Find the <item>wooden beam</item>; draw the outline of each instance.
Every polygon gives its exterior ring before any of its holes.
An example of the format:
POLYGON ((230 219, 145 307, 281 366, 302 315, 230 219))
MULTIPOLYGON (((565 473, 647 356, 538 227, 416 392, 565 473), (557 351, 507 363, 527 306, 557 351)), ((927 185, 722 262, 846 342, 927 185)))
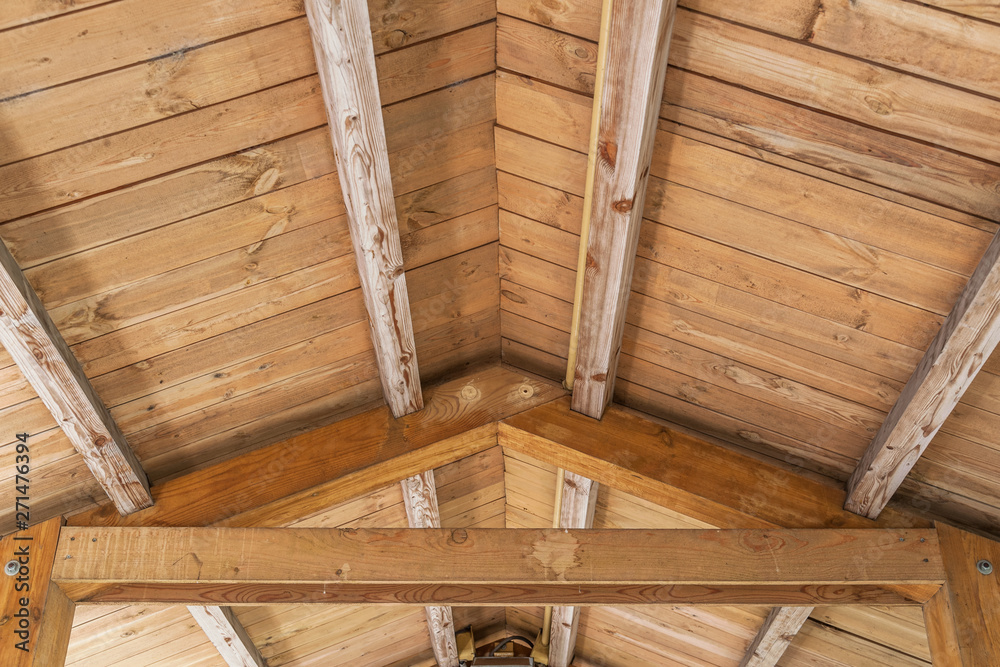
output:
POLYGON ((421 409, 423 402, 389 166, 367 2, 363 0, 306 0, 306 7, 331 133, 339 178, 348 214, 349 225, 371 329, 372 339, 386 401, 396 418, 421 409))
POLYGON ((142 526, 283 526, 319 508, 327 507, 398 482, 400 478, 436 468, 495 445, 495 421, 541 404, 566 394, 559 386, 496 366, 427 389, 426 409, 395 421, 386 407, 378 408, 163 483, 154 488, 156 506, 124 518, 107 505, 68 518, 69 525, 142 526))
POLYGON ((14 575, 0 574, 0 665, 7 667, 48 667, 64 664, 69 644, 75 605, 59 588, 51 583, 51 576, 60 534, 61 518, 56 518, 0 539, 0 566, 16 560, 20 570, 14 575))
POLYGON ((585 273, 579 305, 578 345, 573 386, 573 409, 598 419, 611 399, 623 333, 628 300, 667 65, 667 59, 677 0, 612 0, 608 11, 604 62, 597 66, 604 75, 595 100, 596 121, 591 142, 590 218, 586 256, 579 269, 585 273))
POLYGON ((873 518, 878 516, 953 410, 1000 340, 1000 233, 992 241, 955 305, 904 388, 900 396, 862 457, 847 484, 848 496, 844 506, 850 511, 873 518))
MULTIPOLYGON (((585 477, 567 470, 564 474, 563 481, 562 502, 560 512, 560 527, 566 529, 591 529, 593 524, 599 484, 585 477)), ((580 608, 576 606, 559 606, 552 609, 550 640, 548 651, 548 667, 569 667, 572 663, 575 650, 579 621, 580 608)))
MULTIPOLYGON (((401 483, 404 502, 410 528, 440 528, 440 517, 434 473, 432 469, 423 473, 406 478, 401 483)), ((433 653, 439 667, 459 667, 459 656, 451 606, 429 606, 425 609, 433 653)))
POLYGON ((266 667, 266 662, 231 608, 215 606, 188 606, 189 610, 229 667, 266 667))
POLYGON ((505 419, 499 426, 499 444, 584 476, 720 528, 756 527, 813 528, 842 527, 846 528, 891 527, 931 527, 930 520, 889 507, 876 523, 842 509, 844 490, 675 430, 620 406, 612 406, 600 423, 571 410, 568 398, 561 398, 505 419))
POLYGON ((940 546, 947 583, 925 607, 924 612, 934 667, 988 667, 1000 664, 1000 547, 1000 543, 944 524, 937 524, 940 546), (987 561, 991 567, 979 566, 980 561, 987 561))
POLYGON ((147 477, 124 436, 93 388, 83 370, 5 245, 0 241, 0 340, 93 474, 121 514, 129 514, 152 504, 147 477))
POLYGON ((67 527, 61 532, 53 579, 75 602, 156 603, 252 605, 283 603, 507 606, 511 604, 539 605, 708 604, 762 604, 775 606, 867 604, 924 604, 945 580, 934 529, 894 530, 541 530, 469 529, 107 528, 67 527), (903 585, 925 593, 909 596, 887 589, 903 585))
POLYGON ((773 667, 779 660, 813 610, 813 607, 776 607, 769 613, 757 635, 751 643, 744 657, 740 663, 740 667, 773 667))

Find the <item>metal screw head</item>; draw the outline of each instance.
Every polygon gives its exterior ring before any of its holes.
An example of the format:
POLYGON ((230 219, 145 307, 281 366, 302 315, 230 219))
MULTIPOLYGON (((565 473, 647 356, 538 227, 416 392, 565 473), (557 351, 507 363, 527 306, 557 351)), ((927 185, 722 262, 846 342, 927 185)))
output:
POLYGON ((7 562, 4 569, 5 574, 9 576, 13 576, 19 572, 20 566, 17 560, 12 560, 7 562))
POLYGON ((984 559, 977 562, 977 568, 980 573, 984 575, 989 575, 993 573, 993 566, 991 562, 984 559))

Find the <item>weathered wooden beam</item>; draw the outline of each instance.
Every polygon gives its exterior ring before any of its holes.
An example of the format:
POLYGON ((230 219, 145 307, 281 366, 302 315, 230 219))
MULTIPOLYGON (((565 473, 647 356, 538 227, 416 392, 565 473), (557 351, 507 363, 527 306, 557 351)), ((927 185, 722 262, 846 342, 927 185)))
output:
POLYGON ((947 582, 940 592, 923 608, 933 663, 937 667, 987 667, 1000 664, 1000 547, 1000 543, 944 524, 937 525, 942 560, 947 582))
MULTIPOLYGON (((440 528, 440 517, 434 473, 432 469, 423 473, 406 478, 401 482, 404 502, 410 528, 440 528)), ((429 606, 425 608, 429 633, 435 658, 439 667, 459 667, 459 657, 452 611, 450 606, 429 606)))
POLYGON ((740 667, 773 667, 779 660, 813 610, 813 607, 777 607, 771 610, 740 663, 740 667))
POLYGON ((80 455, 121 514, 126 515, 153 504, 146 475, 122 433, 90 383, 83 370, 5 245, 0 243, 0 340, 80 455))
POLYGON ((339 178, 343 194, 378 366, 386 401, 396 418, 423 408, 423 402, 390 173, 367 2, 363 0, 306 0, 306 7, 331 133, 339 178))
POLYGON ((266 662, 232 609, 228 607, 210 606, 188 606, 189 611, 203 630, 229 667, 266 667, 266 662))
POLYGON ((155 486, 156 506, 124 518, 107 505, 69 517, 69 525, 142 526, 206 526, 211 525, 279 527, 321 509, 398 482, 400 478, 444 465, 495 445, 495 421, 539 405, 565 394, 557 385, 495 366, 428 388, 426 409, 395 421, 387 408, 383 406, 155 486))
POLYGON ((602 79, 595 102, 596 121, 591 140, 591 182, 586 186, 591 192, 585 262, 577 269, 584 272, 583 290, 580 295, 577 350, 573 387, 573 409, 598 419, 611 399, 620 350, 658 118, 667 67, 667 59, 677 0, 612 0, 607 19, 605 61, 598 64, 602 79))
MULTIPOLYGON (((563 477, 563 487, 560 514, 560 527, 566 529, 591 529, 593 524, 599 484, 585 477, 566 470, 563 477)), ((576 606, 559 606, 553 608, 552 612, 548 660, 548 667, 569 667, 573 660, 578 630, 580 608, 576 606)))
POLYGON ((3 538, 0 542, 0 566, 16 560, 19 569, 14 575, 0 574, 0 665, 7 667, 50 667, 64 664, 69 644, 75 605, 50 579, 60 534, 61 518, 55 518, 3 538))
POLYGON ((878 516, 953 410, 1000 340, 1000 233, 992 241, 955 305, 904 388, 900 396, 860 460, 847 485, 848 496, 844 506, 850 511, 873 518, 878 516))
POLYGON ((611 604, 763 604, 775 606, 865 604, 924 604, 945 580, 934 529, 804 530, 520 530, 482 529, 102 528, 69 527, 62 530, 52 579, 75 602, 158 603, 253 605, 281 603, 455 605, 481 606, 611 604), (905 585, 922 593, 908 596, 887 589, 905 585))

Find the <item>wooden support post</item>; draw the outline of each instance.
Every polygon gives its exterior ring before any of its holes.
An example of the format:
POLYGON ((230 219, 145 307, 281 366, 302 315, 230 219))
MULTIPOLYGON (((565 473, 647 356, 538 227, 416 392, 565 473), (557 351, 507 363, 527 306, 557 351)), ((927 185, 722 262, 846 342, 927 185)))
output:
POLYGON ((586 255, 578 270, 586 272, 580 297, 577 351, 573 388, 573 409, 598 419, 611 399, 625 322, 627 306, 666 71, 668 54, 677 0, 612 0, 607 28, 606 62, 597 64, 604 77, 595 101, 595 113, 598 117, 591 143, 593 167, 590 207, 590 226, 586 246, 586 255))
POLYGON ((146 475, 122 433, 90 383, 83 370, 5 245, 0 241, 0 340, 64 432, 121 514, 126 515, 153 504, 146 475))
POLYGON ((0 572, 0 665, 7 667, 58 667, 64 664, 69 644, 75 604, 50 580, 60 535, 61 518, 55 518, 46 522, 7 536, 0 540, 0 567, 13 561, 17 562, 18 570, 13 576, 0 572))
POLYGON ((937 527, 942 559, 947 581, 938 594, 925 605, 924 614, 934 667, 992 667, 1000 664, 1000 564, 1000 543, 939 523, 937 527))
POLYGON ((751 604, 775 606, 877 604, 900 605, 925 603, 945 580, 934 529, 716 530, 408 529, 176 528, 99 528, 67 527, 62 530, 52 579, 75 602, 259 605, 273 603, 508 606, 512 605, 751 604))
POLYGON ((396 418, 423 408, 423 402, 389 166, 367 2, 363 0, 306 0, 306 6, 343 194, 378 366, 386 401, 396 418))
MULTIPOLYGON (((433 469, 420 474, 412 476, 401 482, 404 502, 410 528, 440 528, 440 517, 433 469)), ((429 606, 425 608, 433 652, 439 667, 459 667, 459 657, 451 606, 429 606)))
POLYGON ((904 388, 900 396, 862 457, 847 484, 848 496, 844 506, 850 511, 872 518, 878 516, 953 410, 1000 340, 1000 233, 990 244, 960 297, 904 388))
POLYGON ((767 616, 760 630, 748 648, 747 652, 741 662, 739 667, 773 667, 779 660, 813 610, 813 607, 775 607, 767 616))
POLYGON ((266 662, 231 608, 215 606, 189 606, 188 609, 229 667, 266 667, 266 662))
MULTIPOLYGON (((599 484, 587 478, 566 470, 563 479, 562 504, 560 514, 560 527, 567 529, 592 529, 599 484)), ((578 631, 580 608, 576 606, 557 606, 552 612, 550 639, 548 654, 548 667, 569 667, 573 659, 578 631)))

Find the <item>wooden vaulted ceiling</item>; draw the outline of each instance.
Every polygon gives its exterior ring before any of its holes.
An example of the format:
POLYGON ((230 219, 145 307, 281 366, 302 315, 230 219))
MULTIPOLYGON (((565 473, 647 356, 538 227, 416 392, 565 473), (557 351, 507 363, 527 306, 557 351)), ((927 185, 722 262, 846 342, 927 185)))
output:
MULTIPOLYGON (((950 0, 783 0, 765 3, 683 0, 677 12, 615 388, 616 402, 833 485, 846 482, 979 262, 1000 220, 1000 11, 988 4, 950 0)), ((129 443, 153 486, 384 404, 302 1, 6 0, 0 15, 0 235, 129 443)), ((368 6, 419 368, 425 387, 498 364, 560 382, 565 373, 590 134, 601 2, 594 0, 372 0, 368 6)), ((1000 537, 1000 356, 993 354, 903 484, 896 505, 1000 537)), ((634 608, 590 608, 582 616, 577 664, 736 664, 769 610, 762 608, 634 608)), ((272 664, 431 664, 423 609, 240 609, 239 617, 272 664)), ((105 501, 105 494, 11 358, 0 350, 0 484, 13 488, 16 432, 31 434, 33 519, 78 512, 105 501)), ((553 462, 497 446, 437 469, 442 524, 449 527, 540 527, 550 525, 555 483, 553 462)), ((78 609, 70 664, 217 665, 220 659, 183 608, 78 609)), ((929 656, 919 611, 817 608, 780 664, 927 664, 929 656)), ((707 527, 719 524, 602 485, 595 527, 707 527)), ((406 526, 398 484, 296 519, 296 525, 406 526)), ((455 620, 497 638, 511 628, 533 636, 541 625, 541 609, 455 609, 455 620)), ((5 527, 15 520, 13 502, 0 506, 5 527)))

